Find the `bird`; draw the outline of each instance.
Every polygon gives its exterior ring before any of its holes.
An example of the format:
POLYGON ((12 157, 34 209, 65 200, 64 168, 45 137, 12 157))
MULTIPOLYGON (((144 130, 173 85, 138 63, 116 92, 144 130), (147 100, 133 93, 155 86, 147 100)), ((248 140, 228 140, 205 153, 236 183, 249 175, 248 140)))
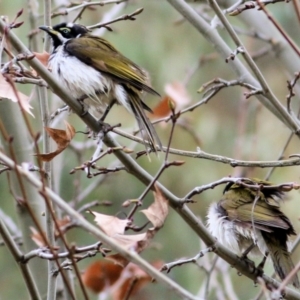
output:
POLYGON ((50 37, 52 41, 52 49, 48 61, 48 67, 54 75, 71 96, 82 103, 94 117, 103 116, 98 120, 103 122, 111 107, 116 103, 122 105, 135 116, 146 148, 156 153, 157 147, 162 149, 160 140, 152 124, 146 115, 145 110, 152 113, 150 107, 145 104, 142 99, 143 91, 157 96, 161 96, 149 84, 149 77, 147 72, 122 54, 110 43, 106 40, 100 37, 91 34, 88 28, 80 24, 63 22, 53 26, 40 26, 39 28, 47 33, 50 37))
MULTIPOLYGON (((220 201, 217 203, 212 203, 208 209, 207 220, 208 229, 215 238, 224 246, 230 249, 237 254, 241 254, 245 257, 249 253, 254 256, 262 254, 264 257, 261 267, 269 253, 272 260, 275 271, 282 281, 293 270, 294 266, 287 246, 288 236, 297 234, 291 222, 288 218, 280 209, 280 202, 284 193, 277 188, 272 186, 271 182, 262 180, 256 178, 254 179, 244 179, 242 184, 231 182, 227 183, 220 201), (248 186, 250 185, 259 187, 258 191, 248 186)), ((296 288, 300 287, 298 276, 294 275, 291 281, 296 288)))

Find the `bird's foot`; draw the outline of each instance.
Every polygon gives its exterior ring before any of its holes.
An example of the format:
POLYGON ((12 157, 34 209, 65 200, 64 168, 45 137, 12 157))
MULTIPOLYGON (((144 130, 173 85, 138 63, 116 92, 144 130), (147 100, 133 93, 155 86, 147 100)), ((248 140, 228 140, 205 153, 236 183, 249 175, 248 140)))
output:
POLYGON ((256 269, 257 275, 257 277, 262 277, 264 273, 264 266, 260 264, 259 264, 256 269))
POLYGON ((114 128, 121 127, 121 123, 119 123, 115 125, 111 125, 107 123, 103 122, 100 118, 100 120, 98 120, 98 124, 100 125, 100 133, 101 131, 104 135, 108 133, 108 132, 113 130, 114 128))
POLYGON ((269 253, 267 252, 266 252, 262 260, 258 265, 257 268, 258 276, 261 277, 263 275, 264 271, 263 269, 269 253))
POLYGON ((102 140, 107 133, 117 127, 120 127, 121 125, 120 123, 112 126, 110 124, 99 121, 98 120, 99 126, 100 128, 98 132, 92 131, 89 127, 87 132, 81 132, 88 135, 88 138, 97 139, 98 139, 102 140))
POLYGON ((243 254, 240 258, 247 264, 249 268, 254 269, 255 269, 255 265, 254 261, 251 260, 247 257, 248 256, 243 254))
POLYGON ((106 109, 99 121, 105 122, 104 121, 112 107, 116 104, 117 101, 114 99, 106 108, 106 109))
POLYGON ((251 251, 252 250, 256 247, 256 244, 254 243, 252 243, 249 247, 245 249, 241 256, 241 258, 247 258, 247 256, 251 251))
POLYGON ((78 101, 80 104, 82 108, 82 112, 80 113, 80 117, 84 117, 88 112, 88 106, 84 103, 83 99, 84 100, 84 99, 85 98, 81 99, 82 98, 78 99, 78 101))
POLYGON ((84 117, 88 112, 88 110, 84 110, 84 108, 80 115, 80 117, 84 117))
POLYGON ((248 255, 251 251, 256 245, 253 242, 242 254, 240 258, 248 265, 248 267, 253 269, 254 271, 255 269, 255 263, 251 260, 248 258, 248 255))

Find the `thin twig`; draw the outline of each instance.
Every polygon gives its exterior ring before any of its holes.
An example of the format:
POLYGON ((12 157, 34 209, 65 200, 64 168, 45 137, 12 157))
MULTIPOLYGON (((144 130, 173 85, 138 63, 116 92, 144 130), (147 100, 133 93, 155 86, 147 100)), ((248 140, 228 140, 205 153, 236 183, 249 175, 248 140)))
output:
POLYGON ((176 261, 162 265, 161 271, 165 271, 168 273, 175 267, 180 266, 186 264, 192 263, 196 263, 198 259, 204 256, 205 254, 213 251, 213 249, 214 248, 210 247, 209 248, 202 250, 196 255, 194 257, 186 259, 180 259, 176 261))
POLYGON ((297 53, 298 57, 300 56, 300 50, 298 47, 279 24, 271 15, 262 3, 261 0, 256 0, 256 1, 260 8, 266 15, 268 18, 273 24, 281 34, 294 51, 297 53))
POLYGON ((290 125, 295 126, 293 130, 300 131, 299 125, 285 109, 278 99, 276 97, 268 85, 265 79, 260 70, 253 60, 236 33, 235 32, 225 16, 219 6, 216 0, 208 0, 213 9, 224 26, 230 35, 232 39, 238 48, 242 48, 243 50, 242 54, 252 71, 255 75, 259 82, 263 91, 263 95, 267 97, 274 108, 275 108, 285 121, 287 121, 290 125))
POLYGON ((129 0, 103 0, 103 1, 85 2, 83 3, 72 7, 64 10, 63 11, 55 12, 51 14, 51 18, 53 18, 59 16, 63 16, 67 15, 71 12, 75 10, 81 10, 91 6, 103 6, 107 4, 118 4, 129 0))
POLYGON ((299 25, 300 23, 300 6, 299 1, 295 0, 292 0, 294 8, 295 11, 298 19, 299 25))
MULTIPOLYGON (((260 190, 263 186, 254 182, 250 179, 249 178, 235 177, 225 177, 223 178, 205 185, 200 186, 195 188, 186 195, 183 199, 189 199, 193 196, 197 194, 199 194, 209 189, 214 189, 216 186, 230 182, 252 189, 256 191, 260 190)), ((285 191, 289 191, 293 189, 297 189, 296 190, 300 189, 300 185, 296 183, 292 182, 288 182, 290 183, 284 183, 277 185, 263 185, 264 190, 265 189, 276 189, 285 191)))
POLYGON ((133 12, 134 13, 124 15, 117 18, 116 19, 105 22, 101 22, 97 24, 89 26, 86 27, 89 29, 93 29, 97 28, 106 27, 106 29, 108 25, 121 21, 126 20, 134 21, 135 20, 135 16, 143 12, 143 8, 140 8, 133 12))
MULTIPOLYGON (((250 167, 268 168, 277 167, 285 167, 296 166, 300 165, 300 157, 295 155, 293 159, 293 155, 290 155, 290 159, 281 160, 265 161, 249 161, 239 160, 231 158, 224 156, 212 154, 206 152, 198 148, 198 151, 187 151, 178 149, 170 148, 169 153, 187 157, 211 160, 216 162, 230 165, 232 167, 239 167, 237 166, 250 167)), ((123 131, 118 129, 114 129, 113 131, 121 136, 125 137, 136 142, 143 144, 143 140, 140 138, 127 133, 123 131)), ((161 151, 166 151, 168 147, 162 147, 161 151)))
MULTIPOLYGON (((168 156, 171 143, 173 136, 176 123, 177 120, 179 116, 179 114, 175 114, 174 108, 172 107, 171 106, 172 116, 172 126, 167 147, 165 152, 166 152, 165 158, 163 163, 162 165, 156 174, 143 192, 137 200, 134 206, 128 216, 128 219, 131 219, 134 214, 137 210, 137 208, 141 205, 142 201, 158 179, 165 169, 166 169, 171 166, 179 166, 183 163, 174 161, 172 162, 168 162, 168 156)), ((170 101, 170 106, 172 105, 170 101)))
MULTIPOLYGON (((109 237, 102 231, 98 228, 87 221, 73 209, 62 199, 50 189, 46 187, 45 191, 47 194, 58 206, 72 217, 78 220, 79 225, 86 230, 95 236, 104 243, 116 251, 122 256, 127 259, 133 262, 139 266, 144 270, 151 276, 158 281, 170 287, 172 291, 176 292, 181 297, 187 299, 196 300, 200 299, 196 297, 169 278, 160 272, 148 263, 143 259, 136 253, 130 250, 128 250, 119 245, 115 240, 109 237)), ((1 152, 0 153, 0 159, 9 166, 15 170, 17 169, 21 176, 25 176, 29 182, 38 188, 41 188, 42 186, 41 182, 34 176, 29 172, 25 170, 21 167, 16 165, 14 162, 1 152)))

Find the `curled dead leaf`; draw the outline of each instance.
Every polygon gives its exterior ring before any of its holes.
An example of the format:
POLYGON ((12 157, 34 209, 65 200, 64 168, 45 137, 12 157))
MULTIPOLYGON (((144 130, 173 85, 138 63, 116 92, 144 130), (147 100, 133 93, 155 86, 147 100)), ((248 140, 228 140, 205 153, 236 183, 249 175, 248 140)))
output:
POLYGON ((140 253, 144 250, 150 245, 151 241, 155 235, 158 230, 151 228, 153 229, 148 229, 144 237, 144 238, 137 242, 136 248, 136 252, 139 253, 140 253))
POLYGON ((125 228, 129 225, 131 221, 127 219, 120 219, 117 217, 103 214, 93 211, 90 212, 95 216, 95 221, 97 224, 101 229, 103 231, 109 236, 115 236, 119 234, 121 235, 124 234, 125 228))
POLYGON ((132 251, 140 252, 138 248, 139 243, 143 241, 147 238, 147 232, 144 233, 132 235, 117 234, 113 236, 111 236, 118 244, 127 249, 129 249, 132 251))
POLYGON ((147 240, 147 232, 139 234, 129 235, 124 234, 126 226, 130 225, 131 221, 127 219, 122 220, 114 216, 110 216, 92 211, 91 212, 95 217, 95 221, 100 228, 104 232, 124 248, 139 252, 140 248, 139 244, 143 241, 147 240))
POLYGON ((92 211, 91 212, 95 217, 95 221, 102 231, 106 233, 110 237, 117 243, 123 247, 132 251, 140 252, 146 248, 149 244, 154 234, 148 230, 148 231, 143 233, 130 235, 124 235, 125 229, 131 222, 129 219, 122 220, 114 216, 105 215, 92 211))
POLYGON ((67 122, 65 120, 66 130, 64 130, 52 128, 47 127, 45 128, 48 133, 52 139, 56 142, 57 146, 56 150, 52 152, 43 154, 35 154, 35 156, 39 157, 44 161, 48 162, 50 161, 64 150, 65 150, 70 143, 75 134, 75 130, 74 127, 67 122))
POLYGON ((149 221, 153 224, 154 228, 154 229, 158 229, 162 227, 166 218, 168 214, 168 201, 161 192, 159 188, 155 185, 155 192, 153 192, 154 196, 154 203, 150 205, 147 209, 141 210, 141 212, 145 214, 149 221))
MULTIPOLYGON (((95 212, 91 212, 95 217, 95 221, 101 229, 117 243, 121 246, 132 251, 139 253, 148 247, 151 241, 155 235, 158 230, 162 227, 168 214, 168 201, 161 192, 159 188, 155 185, 154 199, 154 203, 150 205, 150 207, 142 211, 153 225, 154 226, 143 233, 130 235, 126 235, 124 234, 126 227, 130 225, 131 221, 127 219, 122 220, 114 216, 110 216, 102 214, 95 212)), ((115 254, 113 255, 107 256, 107 258, 111 257, 111 259, 118 258, 120 254, 115 254)), ((128 261, 125 260, 125 265, 128 261)), ((124 261, 124 259, 122 259, 122 264, 124 261)))

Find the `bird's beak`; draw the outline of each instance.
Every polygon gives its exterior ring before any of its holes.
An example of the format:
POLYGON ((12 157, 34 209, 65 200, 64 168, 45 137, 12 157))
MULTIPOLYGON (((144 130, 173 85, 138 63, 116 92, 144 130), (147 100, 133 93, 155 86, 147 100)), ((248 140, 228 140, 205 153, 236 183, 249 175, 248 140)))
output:
POLYGON ((57 35, 57 31, 53 30, 54 29, 50 26, 41 26, 38 28, 46 32, 50 35, 52 36, 56 36, 57 35))

